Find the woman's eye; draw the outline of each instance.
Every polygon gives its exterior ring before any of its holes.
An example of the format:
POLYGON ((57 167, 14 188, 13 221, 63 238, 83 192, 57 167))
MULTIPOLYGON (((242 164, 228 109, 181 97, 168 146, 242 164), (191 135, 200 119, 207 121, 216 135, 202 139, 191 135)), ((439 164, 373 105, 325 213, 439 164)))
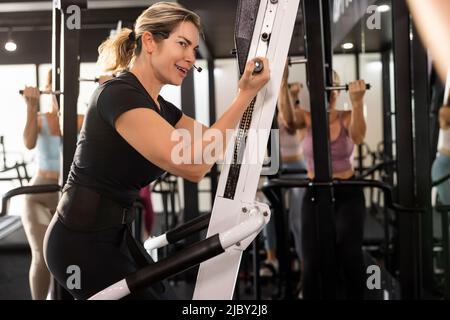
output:
POLYGON ((185 42, 179 42, 180 45, 185 48, 187 47, 187 43, 185 42))

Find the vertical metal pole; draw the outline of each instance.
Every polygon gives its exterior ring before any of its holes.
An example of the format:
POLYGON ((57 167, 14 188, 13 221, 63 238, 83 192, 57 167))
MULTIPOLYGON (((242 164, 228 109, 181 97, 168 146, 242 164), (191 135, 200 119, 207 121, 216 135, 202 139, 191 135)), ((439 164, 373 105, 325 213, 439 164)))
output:
MULTIPOLYGON (((305 23, 307 42, 307 55, 308 59, 307 70, 308 82, 310 90, 311 114, 315 176, 315 180, 319 182, 326 182, 331 181, 332 175, 330 156, 329 131, 327 108, 327 94, 325 90, 325 60, 324 43, 323 10, 321 1, 304 1, 305 23)), ((332 187, 316 187, 314 194, 315 211, 316 221, 317 239, 314 239, 318 245, 318 249, 320 256, 320 279, 318 285, 321 297, 304 297, 311 298, 336 299, 336 263, 335 240, 335 228, 332 187)))
MULTIPOLYGON (((211 126, 216 122, 216 110, 215 81, 214 74, 215 64, 212 58, 208 60, 208 73, 209 95, 209 120, 211 126)), ((217 190, 218 180, 218 172, 217 165, 215 165, 211 168, 210 177, 211 203, 211 207, 213 205, 215 198, 215 191, 217 190)))
POLYGON ((258 235, 255 239, 252 244, 253 250, 253 262, 254 284, 253 282, 255 300, 261 300, 261 288, 259 271, 260 269, 260 261, 259 252, 260 248, 259 247, 260 235, 258 235))
POLYGON ((79 91, 79 71, 80 67, 79 54, 79 38, 80 30, 70 29, 67 26, 64 11, 62 11, 61 30, 61 46, 62 50, 61 61, 61 74, 63 95, 60 103, 63 119, 63 156, 62 175, 60 178, 64 184, 68 177, 75 152, 77 139, 77 106, 79 91))
MULTIPOLYGON (((363 145, 361 144, 357 146, 358 154, 357 153, 358 165, 358 170, 360 175, 362 175, 364 171, 364 167, 363 150, 363 145)), ((360 79, 361 76, 360 71, 360 59, 359 61, 360 56, 359 53, 355 53, 355 63, 356 69, 355 71, 356 75, 356 79, 360 79)), ((371 189, 371 193, 372 195, 372 191, 371 189)))
POLYGON ((2 156, 2 160, 3 162, 2 166, 4 169, 7 165, 6 155, 4 141, 4 136, 0 136, 0 143, 2 156))
MULTIPOLYGON (((393 160, 393 148, 392 125, 391 96, 391 92, 390 65, 390 50, 385 50, 387 51, 382 52, 382 69, 383 111, 383 151, 385 160, 393 160)), ((384 181, 392 186, 393 183, 393 177, 394 171, 391 165, 385 169, 387 175, 384 181)))
MULTIPOLYGON (((40 84, 39 86, 40 81, 39 72, 39 65, 37 64, 35 64, 35 70, 36 84, 36 88, 37 86, 39 89, 40 84)), ((40 101, 38 101, 38 110, 41 111, 41 108, 40 101)))
MULTIPOLYGON (((396 126, 397 171, 398 175, 398 204, 411 207, 415 205, 415 185, 413 131, 413 120, 412 107, 410 41, 410 19, 408 9, 405 0, 397 0, 392 2, 393 10, 393 28, 395 75, 396 126)), ((398 253, 401 286, 403 298, 408 299, 419 299, 418 264, 418 258, 417 254, 420 249, 417 237, 418 228, 415 213, 400 213, 398 221, 399 248, 398 253)))
MULTIPOLYGON (((433 274, 433 221, 431 199, 431 170, 432 160, 430 140, 430 122, 428 117, 430 104, 428 76, 428 59, 427 52, 420 40, 416 28, 413 28, 413 64, 414 91, 415 143, 415 166, 417 186, 417 194, 416 199, 418 207, 426 208, 426 214, 423 214, 418 222, 421 226, 420 233, 421 237, 421 267, 421 283, 424 289, 429 293, 433 292, 435 286, 433 274)), ((423 296, 420 298, 428 298, 423 296)))
MULTIPOLYGON (((393 159, 393 148, 392 125, 391 95, 390 61, 391 50, 386 50, 381 53, 382 65, 382 90, 383 108, 382 112, 383 126, 383 161, 389 161, 393 159)), ((387 208, 383 208, 384 224, 384 229, 385 243, 384 247, 385 255, 385 264, 387 269, 391 272, 393 271, 393 266, 391 263, 391 258, 390 245, 391 239, 389 227, 390 227, 390 218, 391 210, 387 208)), ((394 181, 393 177, 394 173, 393 167, 390 165, 384 168, 385 173, 382 177, 383 181, 392 186, 394 181)))
MULTIPOLYGON (((185 202, 184 211, 184 216, 186 222, 192 219, 197 217, 199 213, 198 202, 198 188, 197 184, 184 180, 184 204, 185 202)), ((194 88, 194 78, 193 73, 189 73, 183 82, 181 89, 181 99, 182 109, 185 114, 195 119, 196 115, 195 101, 194 88)))
MULTIPOLYGON (((198 217, 199 213, 198 190, 198 184, 185 180, 183 181, 184 195, 184 222, 188 221, 198 217)), ((194 87, 194 76, 191 71, 185 79, 181 87, 181 99, 182 109, 185 114, 195 119, 196 115, 194 87)), ((197 273, 198 267, 186 273, 187 280, 194 281, 197 273)), ((200 240, 200 236, 197 234, 190 238, 189 244, 200 240)))
MULTIPOLYGON (((52 90, 57 91, 61 91, 61 51, 64 34, 62 31, 62 25, 64 24, 63 13, 60 6, 59 8, 56 3, 54 3, 52 17, 52 90)), ((73 300, 72 296, 61 286, 53 280, 52 284, 53 288, 53 299, 58 300, 73 300)), ((72 160, 73 156, 68 160, 65 158, 67 154, 64 154, 64 147, 63 147, 61 163, 60 185, 64 185, 64 178, 69 173, 64 171, 65 166, 64 161, 72 160)), ((64 110, 62 105, 63 99, 58 95, 56 97, 60 110, 64 110)))
MULTIPOLYGON (((60 59, 61 51, 60 53, 61 43, 61 12, 54 4, 52 14, 52 91, 60 91, 61 86, 60 85, 60 59)), ((56 98, 58 102, 58 105, 60 105, 60 98, 59 94, 56 98)))

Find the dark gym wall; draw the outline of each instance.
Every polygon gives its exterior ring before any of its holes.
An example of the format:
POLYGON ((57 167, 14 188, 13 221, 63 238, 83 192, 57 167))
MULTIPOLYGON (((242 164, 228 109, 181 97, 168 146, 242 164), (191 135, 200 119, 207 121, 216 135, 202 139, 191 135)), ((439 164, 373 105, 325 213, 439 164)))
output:
MULTIPOLYGON (((51 31, 28 31, 26 32, 18 32, 13 34, 13 39, 18 45, 17 51, 13 53, 7 52, 3 47, 0 51, 0 64, 32 64, 51 63, 51 31)), ((109 34, 109 30, 95 29, 97 30, 81 30, 81 44, 82 42, 81 53, 81 62, 95 62, 97 59, 97 48, 102 41, 107 38, 109 34)), ((2 33, 0 39, 0 43, 4 43, 7 37, 7 33, 2 33)))
MULTIPOLYGON (((20 64, 29 63, 38 64, 51 62, 51 35, 52 15, 51 11, 40 11, 36 12, 0 12, 0 43, 2 44, 7 41, 9 29, 12 27, 12 37, 18 46, 17 50, 12 53, 5 50, 1 44, 0 49, 0 64, 20 64)), ((80 38, 81 48, 81 62, 94 62, 97 60, 99 44, 109 36, 111 30, 116 28, 116 23, 121 19, 123 28, 132 26, 135 20, 145 8, 122 8, 120 9, 103 9, 82 11, 81 16, 81 33, 80 38)))

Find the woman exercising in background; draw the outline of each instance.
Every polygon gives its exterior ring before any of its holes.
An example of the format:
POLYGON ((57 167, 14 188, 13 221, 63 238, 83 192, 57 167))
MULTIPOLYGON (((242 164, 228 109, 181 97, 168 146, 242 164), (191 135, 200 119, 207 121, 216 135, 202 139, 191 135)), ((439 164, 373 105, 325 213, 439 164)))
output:
MULTIPOLYGON (((365 210, 365 201, 363 191, 360 187, 334 187, 334 198, 336 237, 336 252, 339 270, 335 273, 341 281, 337 282, 341 291, 342 298, 351 299, 364 299, 365 274, 362 247, 365 210)), ((331 91, 328 116, 329 122, 330 145, 333 179, 349 180, 354 178, 354 171, 352 165, 352 159, 354 146, 363 142, 365 137, 366 127, 363 110, 366 85, 364 81, 360 80, 349 84, 349 93, 352 105, 352 111, 340 111, 336 109, 338 91, 331 91)), ((317 279, 320 268, 319 257, 320 253, 317 244, 317 233, 315 225, 314 191, 308 188, 303 198, 301 230, 303 249, 303 295, 305 299, 319 298, 319 291, 317 279)), ((311 121, 311 115, 300 108, 296 108, 295 115, 299 127, 305 126, 307 130, 303 143, 303 147, 309 178, 314 180, 315 175, 311 121)), ((341 83, 338 74, 333 71, 333 85, 337 86, 341 83)))

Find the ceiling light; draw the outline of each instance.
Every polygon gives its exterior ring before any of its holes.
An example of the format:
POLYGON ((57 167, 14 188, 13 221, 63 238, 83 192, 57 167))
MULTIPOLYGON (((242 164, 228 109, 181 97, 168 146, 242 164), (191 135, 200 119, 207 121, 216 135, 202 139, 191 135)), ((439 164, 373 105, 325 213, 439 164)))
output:
POLYGON ((346 50, 353 49, 354 47, 353 43, 344 43, 342 46, 342 48, 346 50))
POLYGON ((7 51, 12 52, 16 51, 17 47, 17 45, 14 41, 10 40, 9 40, 5 43, 4 47, 6 51, 7 49, 7 51))
POLYGON ((10 29, 8 33, 8 39, 4 46, 5 50, 12 52, 16 51, 17 47, 17 45, 12 38, 12 30, 10 29))
POLYGON ((383 13, 390 11, 391 7, 390 9, 390 6, 385 4, 386 5, 379 5, 377 9, 378 12, 383 13))

